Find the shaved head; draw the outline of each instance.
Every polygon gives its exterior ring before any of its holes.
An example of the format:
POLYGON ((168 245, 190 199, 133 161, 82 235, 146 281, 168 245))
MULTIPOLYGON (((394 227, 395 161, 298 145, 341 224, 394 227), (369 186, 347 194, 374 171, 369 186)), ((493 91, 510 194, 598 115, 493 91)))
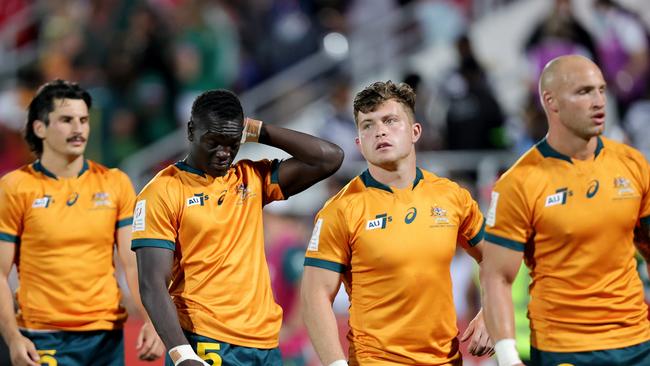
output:
POLYGON ((542 99, 542 103, 544 106, 543 96, 545 92, 555 92, 560 87, 571 80, 573 72, 581 69, 590 68, 596 69, 600 73, 598 66, 592 61, 584 56, 576 55, 567 55, 558 57, 548 62, 544 68, 540 77, 539 84, 539 94, 542 99))

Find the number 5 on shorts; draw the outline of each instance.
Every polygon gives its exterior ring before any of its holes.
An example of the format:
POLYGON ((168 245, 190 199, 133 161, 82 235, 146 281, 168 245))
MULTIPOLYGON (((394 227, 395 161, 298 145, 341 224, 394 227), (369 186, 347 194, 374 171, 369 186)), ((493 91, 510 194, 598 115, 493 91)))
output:
POLYGON ((197 342, 197 353, 199 357, 205 361, 212 360, 212 366, 222 366, 222 360, 219 354, 216 352, 220 350, 220 344, 216 343, 204 342, 197 342))
POLYGON ((56 350, 39 350, 37 351, 40 357, 40 361, 41 365, 45 364, 47 366, 58 366, 58 363, 54 356, 56 354, 56 350))

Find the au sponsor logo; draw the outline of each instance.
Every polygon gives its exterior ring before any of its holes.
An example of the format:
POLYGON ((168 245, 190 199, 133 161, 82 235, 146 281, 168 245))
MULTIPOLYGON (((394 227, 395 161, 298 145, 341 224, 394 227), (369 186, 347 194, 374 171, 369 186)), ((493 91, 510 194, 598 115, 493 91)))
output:
POLYGON ((186 203, 187 207, 195 206, 197 205, 204 206, 206 201, 209 199, 209 195, 202 193, 196 193, 191 197, 187 198, 186 203))
POLYGON ((32 208, 48 208, 50 204, 54 202, 54 201, 50 195, 44 195, 43 197, 35 199, 32 205, 32 208))
POLYGON ((387 223, 392 221, 392 216, 388 216, 387 213, 383 213, 375 216, 375 219, 368 220, 366 226, 366 230, 384 229, 387 227, 387 223))
POLYGON ((563 187, 565 188, 560 188, 555 191, 557 192, 546 197, 545 203, 545 207, 549 207, 559 205, 565 205, 567 202, 567 198, 573 194, 569 191, 567 187, 563 187))

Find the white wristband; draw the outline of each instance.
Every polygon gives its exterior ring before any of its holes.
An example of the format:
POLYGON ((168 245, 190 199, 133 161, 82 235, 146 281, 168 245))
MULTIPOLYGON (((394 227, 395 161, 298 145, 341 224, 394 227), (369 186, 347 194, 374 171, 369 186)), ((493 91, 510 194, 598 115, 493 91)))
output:
POLYGON ((195 360, 200 362, 206 366, 210 366, 197 355, 189 344, 185 344, 174 347, 168 351, 168 353, 175 366, 177 366, 182 362, 188 360, 195 360))
POLYGON ((516 343, 514 339, 502 339, 497 341, 494 347, 495 352, 497 360, 499 366, 510 366, 522 363, 516 348, 516 343))
POLYGON ((348 362, 345 360, 337 360, 327 365, 330 366, 348 366, 348 362))

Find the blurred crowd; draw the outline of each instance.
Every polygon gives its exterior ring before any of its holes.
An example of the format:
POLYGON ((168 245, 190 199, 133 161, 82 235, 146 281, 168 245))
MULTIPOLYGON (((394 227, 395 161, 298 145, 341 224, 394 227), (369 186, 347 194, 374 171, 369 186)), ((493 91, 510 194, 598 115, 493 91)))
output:
MULTIPOLYGON (((182 126, 186 121, 192 99, 205 89, 226 88, 242 93, 320 49, 324 34, 331 32, 349 33, 356 25, 372 21, 372 14, 414 5, 422 19, 417 31, 425 46, 444 38, 453 50, 455 63, 433 81, 420 69, 403 70, 401 79, 417 90, 416 119, 424 125, 419 150, 489 150, 510 149, 515 153, 523 152, 546 134, 546 120, 538 99, 536 80, 547 61, 564 54, 579 53, 596 61, 603 70, 609 91, 608 134, 635 146, 650 158, 650 60, 650 29, 636 13, 612 0, 592 0, 593 22, 586 24, 574 14, 571 0, 553 0, 551 11, 533 26, 520 50, 527 63, 526 77, 527 93, 518 109, 506 108, 494 85, 491 73, 476 54, 469 28, 480 15, 476 3, 495 9, 517 1, 425 0, 241 0, 69 0, 49 1, 7 0, 0 7, 0 34, 6 34, 13 15, 29 10, 30 21, 9 39, 15 49, 37 44, 36 60, 3 77, 0 98, 0 176, 33 159, 21 137, 26 105, 40 83, 56 78, 75 80, 90 91, 95 100, 88 156, 113 167, 135 152, 182 126)), ((316 362, 297 309, 297 289, 312 218, 268 211, 265 216, 267 252, 276 298, 285 310, 285 327, 281 333, 283 354, 287 357, 287 365, 306 365, 316 362)), ((348 74, 332 78, 318 135, 339 144, 346 152, 346 165, 362 159, 353 143, 357 132, 352 117, 351 99, 358 86, 348 74)), ((459 254, 452 269, 460 324, 473 315, 479 304, 472 261, 459 254)), ((327 182, 332 194, 350 177, 338 175, 327 182)), ((475 190, 471 172, 457 176, 471 192, 475 190)), ((346 307, 344 295, 338 303, 344 333, 346 307)))

